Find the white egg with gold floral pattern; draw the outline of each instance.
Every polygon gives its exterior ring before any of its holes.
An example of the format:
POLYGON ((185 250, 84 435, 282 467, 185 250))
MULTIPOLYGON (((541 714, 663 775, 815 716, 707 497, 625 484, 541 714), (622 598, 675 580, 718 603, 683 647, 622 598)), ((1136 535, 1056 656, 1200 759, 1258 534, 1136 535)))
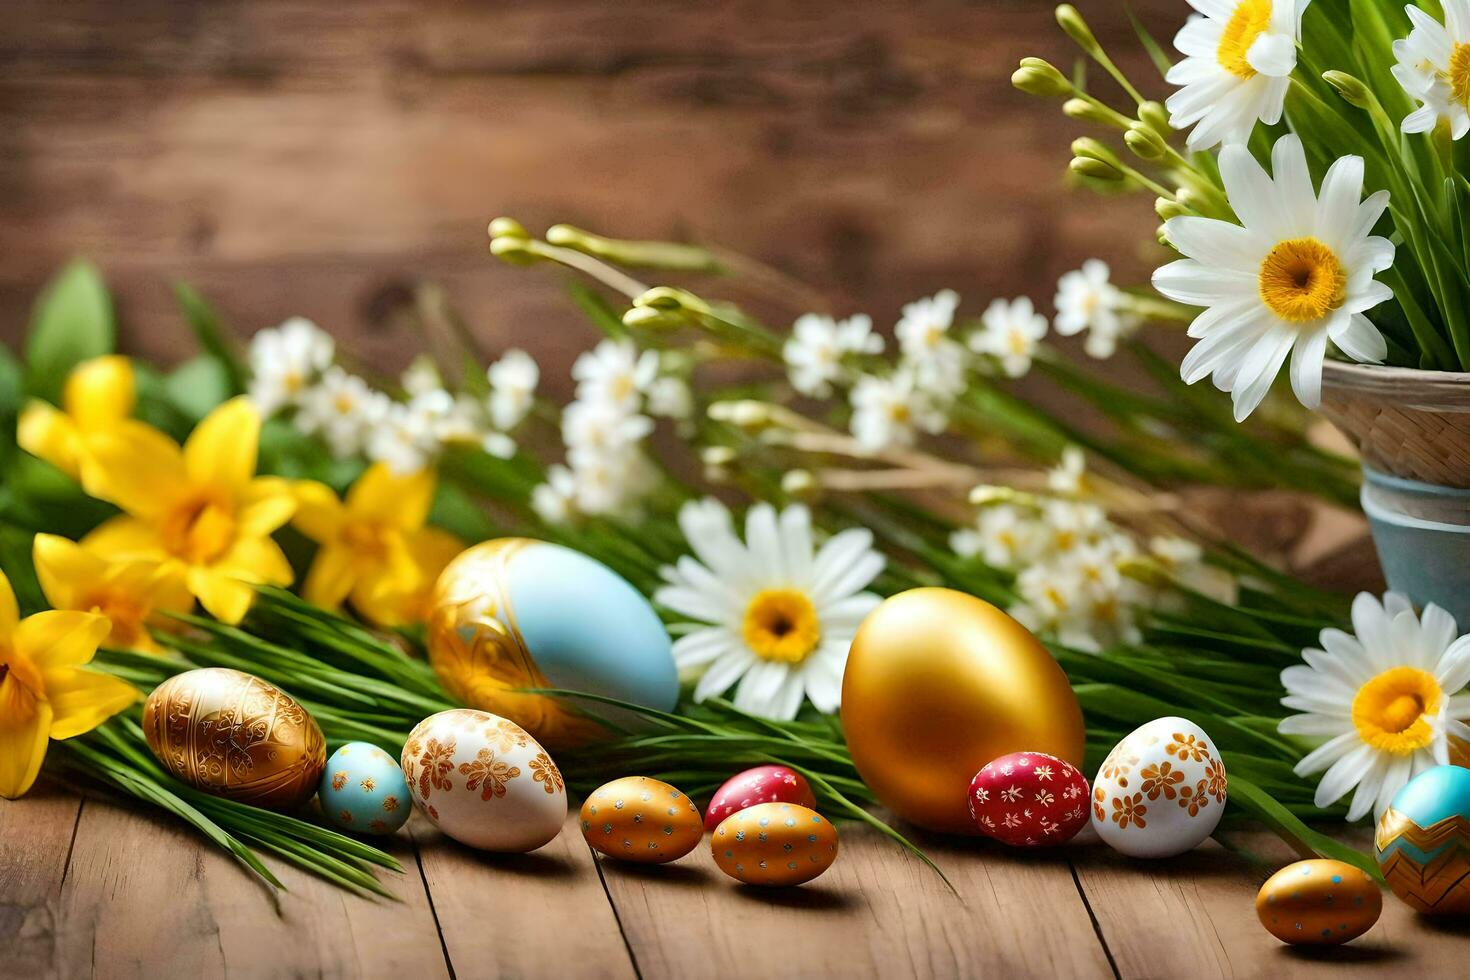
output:
POLYGON ((1223 762, 1213 742, 1198 725, 1179 717, 1163 717, 1143 725, 1120 741, 1106 758, 1092 785, 1092 825, 1105 843, 1128 856, 1149 858, 1174 856, 1192 849, 1210 836, 1220 821, 1227 799, 1227 781, 1223 762))
POLYGON ((491 851, 527 852, 547 844, 559 833, 566 819, 568 804, 562 775, 543 747, 520 726, 498 715, 471 709, 455 709, 431 715, 416 726, 404 746, 401 764, 415 803, 444 834, 468 846, 491 851))

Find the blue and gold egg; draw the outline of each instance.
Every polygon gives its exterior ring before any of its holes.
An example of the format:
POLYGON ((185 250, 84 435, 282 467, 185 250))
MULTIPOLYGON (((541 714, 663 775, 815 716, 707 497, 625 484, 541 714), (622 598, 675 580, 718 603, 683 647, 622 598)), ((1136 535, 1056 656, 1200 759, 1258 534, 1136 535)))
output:
POLYGON ((1348 942, 1367 932, 1377 921, 1382 911, 1382 897, 1377 884, 1369 874, 1344 862, 1330 859, 1312 859, 1295 862, 1277 871, 1261 888, 1256 899, 1256 911, 1263 926, 1276 938, 1290 945, 1335 945, 1348 942))
MULTIPOLYGON (((509 537, 473 546, 448 565, 436 584, 427 625, 429 660, 448 691, 465 704, 513 720, 548 748, 574 747, 607 735, 609 730, 563 699, 523 692, 523 688, 554 688, 591 693, 666 711, 674 707, 679 685, 669 634, 647 600, 617 573, 582 553, 552 543, 509 537)), ((608 717, 608 710, 592 703, 587 708, 608 717)))
POLYGON ((1429 769, 1414 777, 1398 792, 1378 822, 1375 838, 1375 857, 1386 882, 1397 897, 1422 914, 1464 916, 1470 913, 1470 769, 1446 764, 1429 769))
POLYGON ((328 759, 318 792, 320 806, 327 819, 336 826, 349 832, 374 835, 393 834, 407 821, 412 809, 412 800, 404 775, 397 762, 381 748, 365 742, 350 742, 342 746, 328 759))

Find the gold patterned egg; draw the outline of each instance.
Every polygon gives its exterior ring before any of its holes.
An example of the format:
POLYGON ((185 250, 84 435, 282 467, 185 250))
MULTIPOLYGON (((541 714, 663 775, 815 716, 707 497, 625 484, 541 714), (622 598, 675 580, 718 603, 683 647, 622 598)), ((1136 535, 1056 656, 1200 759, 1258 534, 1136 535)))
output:
POLYGON ((583 835, 593 848, 612 858, 641 863, 666 863, 684 856, 697 846, 703 834, 703 821, 699 810, 688 796, 669 784, 649 777, 629 776, 606 783, 588 796, 580 811, 583 835))
POLYGON ((226 668, 202 668, 181 673, 160 684, 145 700, 142 725, 150 748, 169 773, 201 791, 268 809, 287 810, 306 802, 315 792, 326 762, 325 743, 321 730, 306 710, 287 694, 253 675, 226 668))
POLYGON ((1382 898, 1378 886, 1368 874, 1346 863, 1328 859, 1298 861, 1279 870, 1261 887, 1256 900, 1257 915, 1266 930, 1282 942, 1294 945, 1338 945, 1361 936, 1375 924, 1382 910, 1382 898))
POLYGON ((837 856, 838 842, 836 830, 830 822, 809 808, 795 804, 764 803, 738 811, 725 819, 714 831, 711 840, 712 855, 718 867, 728 875, 746 884, 777 887, 798 885, 818 877, 832 865, 837 856))

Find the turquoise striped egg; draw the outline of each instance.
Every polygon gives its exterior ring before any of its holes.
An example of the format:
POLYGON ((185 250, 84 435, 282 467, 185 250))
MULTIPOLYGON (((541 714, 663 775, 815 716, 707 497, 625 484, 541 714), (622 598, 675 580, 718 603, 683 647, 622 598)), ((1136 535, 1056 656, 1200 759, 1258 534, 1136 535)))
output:
POLYGON ((1379 820, 1375 835, 1375 857, 1386 882, 1397 897, 1420 913, 1438 916, 1470 917, 1470 770, 1456 765, 1443 765, 1424 770, 1401 788, 1379 820))
POLYGON ((319 788, 319 803, 324 814, 331 823, 344 830, 360 834, 385 835, 394 833, 407 821, 412 809, 412 802, 404 775, 397 762, 381 748, 366 742, 350 742, 340 747, 328 760, 319 788))

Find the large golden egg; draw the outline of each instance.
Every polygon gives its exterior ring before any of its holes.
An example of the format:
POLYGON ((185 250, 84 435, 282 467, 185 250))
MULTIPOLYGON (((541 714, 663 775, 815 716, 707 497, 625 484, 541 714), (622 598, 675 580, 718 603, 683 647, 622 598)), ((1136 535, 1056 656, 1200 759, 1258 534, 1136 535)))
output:
POLYGON ((302 706, 284 692, 252 675, 226 668, 202 668, 179 674, 159 685, 146 699, 142 723, 150 749, 172 775, 205 792, 268 809, 286 810, 306 802, 314 794, 325 765, 325 740, 316 722, 302 706))
POLYGON ((967 806, 967 791, 972 777, 986 762, 1015 751, 1050 753, 1081 767, 1086 739, 1081 710, 1064 672, 1049 653, 1025 628, 995 607, 972 596, 949 589, 921 587, 887 599, 862 622, 852 645, 843 681, 841 716, 850 752, 859 773, 881 802, 902 819, 937 832, 976 834, 967 806))

